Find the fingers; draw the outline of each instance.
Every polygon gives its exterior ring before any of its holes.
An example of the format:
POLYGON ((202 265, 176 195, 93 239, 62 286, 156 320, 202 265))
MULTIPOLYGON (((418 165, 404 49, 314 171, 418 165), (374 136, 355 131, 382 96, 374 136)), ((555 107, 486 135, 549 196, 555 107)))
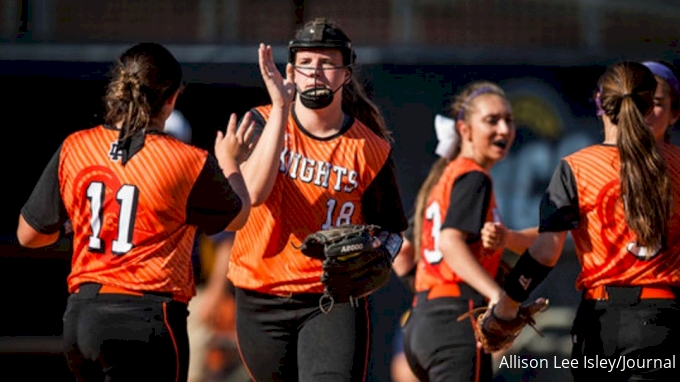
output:
POLYGON ((224 138, 224 134, 219 130, 218 129, 216 136, 214 146, 215 153, 217 153, 219 144, 224 138))
POLYGON ((502 223, 501 222, 487 221, 486 223, 485 221, 484 227, 486 228, 488 227, 489 229, 502 230, 504 227, 502 223))
POLYGON ((258 60, 262 78, 266 80, 267 76, 268 78, 267 72, 265 60, 266 60, 265 55, 266 57, 266 49, 265 45, 261 43, 258 49, 258 60))
POLYGON ((272 53, 271 46, 262 44, 261 43, 258 51, 259 57, 259 64, 262 78, 266 81, 270 81, 274 76, 274 71, 277 70, 273 62, 273 57, 272 53))
POLYGON ((237 140, 240 144, 244 145, 246 152, 251 152, 255 144, 254 140, 252 139, 255 133, 255 123, 252 119, 252 114, 249 112, 245 114, 243 119, 240 125, 236 136, 237 140))
POLYGON ((226 135, 234 135, 236 134, 237 122, 237 117, 235 113, 231 113, 228 124, 227 129, 226 135))
POLYGON ((237 130, 236 133, 237 138, 241 138, 239 140, 243 142, 247 142, 245 140, 245 135, 248 129, 254 124, 252 120, 251 112, 247 112, 242 120, 240 125, 237 130))
POLYGON ((491 222, 486 222, 484 225, 482 230, 489 233, 489 234, 493 234, 496 235, 501 232, 501 228, 500 227, 497 223, 491 222))
POLYGON ((287 83, 293 83, 295 75, 295 71, 293 65, 290 63, 289 62, 286 66, 286 79, 285 79, 287 83))
POLYGON ((248 145, 248 149, 251 149, 255 142, 251 142, 252 137, 253 138, 255 131, 255 122, 250 122, 244 134, 243 141, 247 143, 248 145))
POLYGON ((498 233, 491 231, 487 230, 483 230, 481 233, 483 239, 485 239, 491 241, 499 240, 500 236, 498 233))
POLYGON ((259 64, 262 78, 266 81, 272 80, 278 74, 278 70, 274 62, 273 55, 272 47, 269 45, 260 44, 258 51, 259 60, 259 64))
POLYGON ((493 222, 486 222, 483 227, 482 232, 481 231, 483 244, 487 248, 491 248, 500 247, 504 245, 503 241, 504 232, 504 228, 501 223, 493 222))

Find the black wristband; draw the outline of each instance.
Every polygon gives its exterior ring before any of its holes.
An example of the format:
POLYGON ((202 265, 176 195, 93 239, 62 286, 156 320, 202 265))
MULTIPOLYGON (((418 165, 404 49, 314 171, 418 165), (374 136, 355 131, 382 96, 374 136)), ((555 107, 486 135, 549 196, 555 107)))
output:
POLYGON ((541 283, 553 268, 542 264, 538 262, 532 257, 527 249, 507 276, 504 286, 504 290, 511 299, 518 302, 524 302, 535 288, 541 283))

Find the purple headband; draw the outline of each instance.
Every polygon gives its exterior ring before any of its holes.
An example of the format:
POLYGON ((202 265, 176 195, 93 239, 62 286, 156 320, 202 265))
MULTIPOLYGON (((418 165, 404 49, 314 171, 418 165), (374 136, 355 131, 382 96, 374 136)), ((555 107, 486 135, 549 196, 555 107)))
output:
POLYGON ((656 76, 663 78, 677 95, 680 95, 680 84, 677 78, 671 69, 665 65, 657 62, 649 61, 641 63, 644 65, 656 76))
POLYGON ((600 84, 599 89, 599 90, 596 96, 595 101, 597 109, 597 113, 596 114, 597 116, 601 116, 605 114, 604 110, 602 109, 601 102, 601 98, 603 90, 603 88, 600 84))
MULTIPOLYGON (((651 61, 641 62, 645 66, 656 76, 663 78, 677 95, 680 96, 680 83, 675 75, 671 69, 665 65, 657 62, 651 61)), ((604 111, 601 106, 601 95, 603 90, 601 85, 599 88, 599 92, 597 95, 595 100, 597 108, 597 115, 600 116, 604 115, 604 111)))
POLYGON ((494 93, 495 89, 491 87, 487 86, 485 86, 478 89, 471 94, 463 103, 456 119, 457 121, 462 119, 464 115, 464 113, 469 102, 476 97, 484 93, 494 93))

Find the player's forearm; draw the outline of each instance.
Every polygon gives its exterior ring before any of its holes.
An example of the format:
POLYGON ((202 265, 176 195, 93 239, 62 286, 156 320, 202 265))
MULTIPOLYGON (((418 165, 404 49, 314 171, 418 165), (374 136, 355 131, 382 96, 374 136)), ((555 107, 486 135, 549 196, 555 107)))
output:
POLYGON ((502 292, 501 288, 482 266, 472 253, 465 241, 451 235, 447 235, 442 232, 440 248, 442 252, 444 260, 454 273, 466 283, 490 300, 497 301, 502 292))
POLYGON ((272 107, 269 117, 262 133, 249 158, 240 166, 247 186, 252 205, 255 206, 262 204, 267 199, 273 188, 280 165, 280 158, 283 147, 285 133, 289 110, 289 106, 283 106, 279 107, 272 107))
POLYGON ((521 255, 525 250, 531 246, 536 239, 538 235, 538 227, 531 227, 520 231, 510 230, 507 231, 507 237, 505 243, 505 247, 516 254, 521 255))
MULTIPOLYGON (((241 201, 241 209, 237 215, 227 226, 224 230, 230 231, 234 231, 243 227, 247 221, 250 213, 252 204, 248 190, 242 174, 238 172, 231 172, 231 174, 228 178, 230 185, 234 192, 239 198, 241 201)), ((225 170, 225 176, 228 171, 225 170)))
POLYGON ((537 236, 536 240, 530 247, 528 253, 538 262, 546 266, 554 267, 561 256, 566 238, 568 232, 564 231, 565 232, 545 232, 537 236))

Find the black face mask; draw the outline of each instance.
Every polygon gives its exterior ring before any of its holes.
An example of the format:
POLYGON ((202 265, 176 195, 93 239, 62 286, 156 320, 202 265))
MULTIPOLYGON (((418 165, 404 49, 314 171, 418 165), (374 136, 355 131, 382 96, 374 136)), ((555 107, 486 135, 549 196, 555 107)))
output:
POLYGON ((343 84, 333 91, 330 89, 323 87, 316 87, 308 89, 302 92, 298 90, 302 104, 306 107, 310 109, 321 109, 326 107, 330 105, 334 99, 335 93, 345 85, 343 84))

